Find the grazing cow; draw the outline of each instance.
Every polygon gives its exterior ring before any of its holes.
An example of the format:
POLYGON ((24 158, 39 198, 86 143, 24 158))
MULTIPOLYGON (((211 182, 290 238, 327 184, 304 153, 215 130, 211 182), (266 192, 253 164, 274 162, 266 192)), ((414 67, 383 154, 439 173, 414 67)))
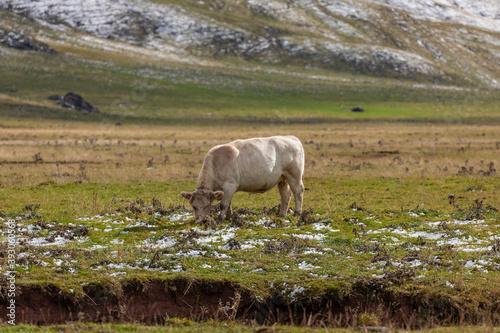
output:
POLYGON ((281 198, 281 208, 279 216, 284 217, 287 212, 292 193, 295 199, 295 216, 301 215, 304 189, 302 180, 304 169, 304 152, 301 142, 295 136, 275 136, 264 138, 254 138, 243 140, 237 140, 226 144, 215 146, 206 154, 197 182, 196 190, 192 192, 181 192, 182 197, 190 201, 195 213, 195 221, 199 222, 209 217, 212 200, 221 199, 220 212, 217 222, 222 223, 224 215, 226 219, 231 219, 231 200, 236 191, 243 191, 253 193, 263 193, 278 185, 281 198))

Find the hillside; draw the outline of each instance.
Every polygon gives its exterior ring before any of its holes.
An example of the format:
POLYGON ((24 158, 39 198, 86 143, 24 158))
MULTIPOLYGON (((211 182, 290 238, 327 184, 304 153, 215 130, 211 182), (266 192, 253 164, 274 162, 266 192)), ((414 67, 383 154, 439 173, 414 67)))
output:
MULTIPOLYGON (((1 3, 0 45, 12 47, 12 40, 32 40, 34 45, 47 45, 68 53, 68 46, 81 45, 93 49, 117 51, 190 64, 217 66, 248 65, 262 64, 298 68, 318 68, 354 74, 415 80, 419 82, 498 88, 500 84, 500 2, 493 0, 468 1, 464 0, 416 0, 360 0, 303 0, 299 1, 281 0, 189 0, 185 1, 163 0, 148 1, 114 0, 65 1, 53 0, 34 1, 22 0, 6 0, 1 3)), ((5 48, 0 48, 1 55, 6 53, 5 48)))

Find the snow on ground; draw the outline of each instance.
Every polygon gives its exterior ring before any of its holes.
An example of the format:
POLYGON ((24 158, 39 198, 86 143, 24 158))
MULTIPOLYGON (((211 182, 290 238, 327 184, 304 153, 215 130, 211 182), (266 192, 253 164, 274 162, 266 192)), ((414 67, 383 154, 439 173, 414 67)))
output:
POLYGON ((449 21, 493 31, 500 32, 500 2, 497 0, 424 0, 417 1, 413 0, 371 0, 373 1, 383 3, 402 9, 407 10, 419 19, 428 19, 438 21, 449 21))
MULTIPOLYGON (((17 219, 16 234, 18 248, 23 248, 23 252, 18 253, 18 266, 29 270, 26 260, 39 266, 76 272, 79 268, 67 252, 55 258, 53 250, 80 249, 110 254, 111 262, 102 262, 91 267, 95 271, 104 272, 112 276, 126 275, 128 271, 145 270, 167 272, 179 272, 185 269, 178 263, 179 258, 205 258, 212 261, 200 263, 200 268, 213 270, 224 269, 232 262, 230 270, 237 272, 245 268, 245 261, 238 258, 239 251, 250 253, 262 253, 268 242, 286 239, 304 239, 308 247, 292 249, 289 254, 289 258, 298 258, 295 262, 283 266, 283 270, 297 269, 315 274, 323 268, 320 262, 327 257, 350 261, 355 259, 327 246, 334 239, 347 239, 352 236, 351 228, 345 228, 345 221, 333 221, 323 217, 321 221, 300 227, 293 226, 291 221, 269 216, 258 217, 244 216, 248 223, 247 227, 237 228, 226 225, 213 229, 204 229, 192 224, 193 214, 189 212, 176 212, 166 216, 157 215, 145 216, 117 213, 77 218, 75 222, 62 225, 56 222, 44 223, 37 221, 17 219), (141 258, 123 260, 121 253, 127 249, 131 251, 160 251, 160 265, 153 264, 152 254, 141 258)), ((390 222, 383 223, 375 216, 368 216, 362 221, 348 222, 364 231, 365 241, 369 243, 380 242, 388 249, 407 244, 408 249, 417 253, 426 248, 449 247, 464 254, 477 253, 477 257, 457 262, 467 272, 475 271, 487 272, 500 266, 484 254, 492 251, 499 234, 498 225, 484 219, 467 220, 451 219, 444 221, 428 221, 420 224, 392 226, 390 222)), ((393 267, 424 269, 423 276, 430 260, 435 263, 443 261, 438 257, 425 260, 417 257, 392 261, 393 267)), ((370 263, 368 267, 377 276, 386 263, 386 259, 370 263)), ((0 242, 7 243, 7 229, 3 218, 0 233, 0 242)), ((411 219, 425 219, 423 214, 409 211, 406 215, 411 219)), ((256 273, 266 271, 258 266, 250 271, 256 273)))

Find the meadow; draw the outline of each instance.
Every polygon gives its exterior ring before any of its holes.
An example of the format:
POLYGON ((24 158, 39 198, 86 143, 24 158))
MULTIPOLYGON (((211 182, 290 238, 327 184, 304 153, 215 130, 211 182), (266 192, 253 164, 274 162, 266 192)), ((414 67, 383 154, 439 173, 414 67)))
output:
MULTIPOLYGON (((240 324, 281 325, 268 331, 382 326, 397 329, 428 329, 445 325, 472 325, 492 331, 500 324, 500 246, 499 233, 500 185, 497 169, 500 165, 498 92, 484 89, 433 87, 412 83, 292 69, 256 66, 255 70, 156 63, 134 63, 122 57, 106 62, 93 53, 84 61, 69 55, 53 57, 21 53, 3 62, 0 89, 0 170, 1 268, 7 270, 7 220, 16 219, 17 253, 15 268, 19 323, 47 325, 81 322, 110 322, 97 328, 89 324, 73 324, 49 329, 115 330, 116 322, 154 325, 145 329, 246 331, 256 328, 240 324), (237 192, 232 202, 237 215, 213 229, 195 224, 189 205, 179 194, 182 190, 193 190, 205 153, 214 145, 240 138, 295 134, 304 144, 306 155, 304 215, 277 218, 278 190, 256 195, 237 192), (100 115, 60 108, 46 97, 54 93, 64 93, 70 88, 100 108, 100 115), (344 110, 356 106, 365 106, 365 112, 357 113, 344 110)), ((123 325, 123 332, 141 329, 123 325)), ((0 283, 8 285, 3 273, 0 283)), ((8 299, 2 287, 3 303, 8 299)))

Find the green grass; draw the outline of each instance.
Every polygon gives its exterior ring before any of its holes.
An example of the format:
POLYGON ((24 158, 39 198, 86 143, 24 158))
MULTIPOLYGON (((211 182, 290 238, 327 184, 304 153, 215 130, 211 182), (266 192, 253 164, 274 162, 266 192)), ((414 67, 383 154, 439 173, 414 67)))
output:
POLYGON ((207 69, 191 67, 174 68, 155 65, 118 65, 104 62, 89 63, 85 61, 61 56, 48 56, 21 53, 1 64, 4 79, 0 84, 0 93, 39 103, 37 107, 9 102, 4 104, 0 116, 5 117, 19 116, 30 118, 36 117, 69 120, 83 120, 116 122, 121 121, 155 123, 166 123, 193 118, 205 121, 231 120, 236 121, 308 121, 318 119, 325 121, 391 120, 457 122, 497 122, 498 116, 496 109, 499 95, 492 91, 458 91, 429 88, 414 88, 404 85, 395 86, 390 80, 360 82, 340 81, 329 72, 316 70, 327 79, 320 81, 316 80, 307 73, 298 71, 295 75, 267 73, 265 68, 255 72, 243 72, 230 69, 207 69), (106 115, 78 115, 61 109, 45 98, 52 94, 64 94, 70 91, 76 92, 101 109, 106 115), (363 105, 367 111, 363 113, 351 113, 343 109, 363 105), (341 92, 344 104, 341 109, 341 92))
MULTIPOLYGON (((377 209, 381 211, 397 211, 403 209, 412 209, 420 205, 428 210, 437 210, 444 214, 455 212, 455 208, 448 204, 448 195, 453 193, 457 196, 468 198, 468 203, 477 198, 494 198, 498 189, 496 178, 479 180, 457 177, 449 179, 406 179, 376 178, 360 182, 359 179, 331 179, 327 180, 305 177, 305 183, 309 190, 306 194, 309 202, 314 203, 314 209, 322 211, 333 211, 345 208, 354 202, 366 209, 377 209), (477 186, 478 183, 482 188, 477 194, 470 190, 477 186)), ((7 212, 19 212, 28 204, 39 204, 46 219, 60 219, 66 217, 77 217, 109 211, 119 207, 119 201, 131 201, 139 197, 151 200, 154 196, 169 206, 175 206, 182 203, 181 191, 195 188, 195 180, 164 183, 160 182, 150 182, 138 183, 126 181, 119 183, 78 183, 58 184, 43 183, 26 186, 2 187, 0 191, 4 199, 2 208, 7 212)), ((253 209, 280 203, 277 189, 264 194, 256 195, 237 193, 235 197, 236 207, 245 207, 253 209)), ((491 204, 496 203, 491 199, 491 204)))
MULTIPOLYGON (((11 332, 40 332, 44 333, 61 332, 90 332, 111 333, 118 332, 122 333, 135 332, 169 332, 173 333, 182 332, 205 332, 216 333, 220 332, 235 333, 254 332, 265 328, 267 332, 330 332, 335 333, 352 332, 352 330, 342 329, 299 328, 288 326, 279 326, 277 325, 263 328, 261 327, 252 327, 239 325, 235 325, 231 323, 215 323, 201 324, 186 320, 172 320, 164 326, 151 326, 124 324, 78 324, 60 325, 49 327, 42 327, 27 325, 18 325, 14 327, 3 326, 5 330, 11 332)), ((499 332, 499 328, 489 327, 471 327, 451 327, 417 331, 423 333, 481 333, 485 332, 494 333, 499 332)))

